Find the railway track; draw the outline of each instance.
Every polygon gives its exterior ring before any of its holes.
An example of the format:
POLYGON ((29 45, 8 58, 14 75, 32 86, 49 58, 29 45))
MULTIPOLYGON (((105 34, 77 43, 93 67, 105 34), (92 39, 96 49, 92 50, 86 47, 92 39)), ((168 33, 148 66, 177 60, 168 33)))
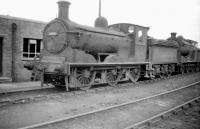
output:
POLYGON ((22 128, 20 129, 64 129, 62 128, 72 129, 76 128, 77 129, 114 129, 131 129, 136 128, 146 123, 150 123, 157 118, 162 117, 166 114, 170 112, 175 111, 179 108, 183 107, 183 106, 192 102, 200 99, 200 81, 189 85, 170 91, 165 92, 134 101, 132 101, 125 103, 105 108, 90 112, 77 115, 56 120, 44 123, 34 125, 22 128))
MULTIPOLYGON (((58 88, 50 87, 39 89, 31 89, 19 90, 8 92, 0 93, 0 106, 4 106, 9 104, 26 103, 33 101, 42 100, 59 96, 67 96, 83 94, 89 92, 94 92, 110 90, 114 89, 116 87, 105 86, 106 84, 102 85, 104 86, 97 86, 94 88, 89 89, 84 91, 85 90, 72 90, 71 92, 67 92, 63 89, 65 88, 58 88)), ((150 84, 152 83, 170 79, 175 78, 183 77, 192 74, 190 73, 186 73, 188 74, 169 76, 171 77, 160 78, 149 80, 141 80, 135 83, 125 82, 120 83, 117 87, 126 87, 124 88, 140 86, 142 84, 150 84)), ((169 82, 172 84, 169 84, 173 86, 173 82, 169 82)))
POLYGON ((191 106, 193 102, 200 102, 200 96, 198 97, 197 97, 184 103, 177 106, 161 113, 153 116, 144 120, 134 124, 123 129, 135 129, 142 128, 148 126, 150 126, 159 121, 163 119, 165 119, 165 117, 167 117, 171 115, 175 114, 184 109, 184 107, 188 106, 187 105, 191 106))
POLYGON ((176 112, 168 113, 168 114, 161 117, 153 122, 148 124, 149 125, 140 126, 139 129, 174 129, 172 128, 181 129, 199 129, 200 127, 200 122, 199 124, 200 118, 200 101, 197 100, 195 101, 185 105, 182 107, 176 110, 176 112))

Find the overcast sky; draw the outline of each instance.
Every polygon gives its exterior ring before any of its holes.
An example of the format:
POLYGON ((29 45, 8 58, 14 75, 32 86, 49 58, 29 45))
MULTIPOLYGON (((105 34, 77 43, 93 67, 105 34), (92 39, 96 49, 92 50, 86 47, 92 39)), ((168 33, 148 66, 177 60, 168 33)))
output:
MULTIPOLYGON (((182 35, 186 38, 194 40, 200 42, 200 4, 200 0, 102 0, 102 16, 106 17, 109 23, 110 24, 122 22, 131 23, 150 27, 148 34, 153 37, 161 39, 165 39, 169 37, 171 32, 176 32, 180 35, 182 35)), ((0 0, 0 15, 7 15, 48 22, 56 17, 58 12, 57 5, 57 0, 0 0)), ((69 16, 71 20, 76 22, 80 24, 92 26, 94 25, 94 22, 98 15, 98 0, 67 0, 71 3, 70 8, 70 12, 69 16)), ((198 45, 200 48, 200 43, 198 45)))

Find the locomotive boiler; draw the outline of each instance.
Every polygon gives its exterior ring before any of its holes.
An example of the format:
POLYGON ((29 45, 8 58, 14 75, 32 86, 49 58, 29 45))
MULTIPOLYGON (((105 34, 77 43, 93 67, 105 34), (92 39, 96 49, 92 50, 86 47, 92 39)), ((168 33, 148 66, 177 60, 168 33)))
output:
MULTIPOLYGON (((65 1, 60 1, 58 2, 59 8, 59 14, 58 18, 52 21, 45 27, 44 32, 44 44, 45 50, 49 53, 54 54, 54 55, 62 53, 65 49, 70 47, 71 49, 83 51, 87 54, 93 55, 97 59, 92 59, 92 56, 90 59, 86 60, 84 58, 85 64, 86 63, 90 63, 98 61, 97 58, 102 61, 104 61, 105 60, 100 58, 98 54, 105 53, 108 55, 112 53, 121 53, 129 55, 131 51, 133 55, 134 47, 133 49, 135 40, 132 33, 128 33, 128 28, 130 32, 132 28, 132 30, 134 29, 134 25, 122 24, 108 26, 108 22, 107 21, 104 17, 100 16, 100 17, 96 19, 95 23, 96 27, 92 27, 80 25, 75 23, 75 22, 70 21, 68 17, 69 3, 65 1), (116 29, 120 29, 119 26, 124 26, 123 29, 127 32, 119 31, 114 30, 116 29), (126 51, 129 50, 129 53, 126 51)), ((141 32, 143 32, 143 40, 145 41, 146 37, 145 36, 148 30, 148 28, 143 27, 135 26, 136 29, 138 29, 142 28, 141 32)), ((80 62, 80 60, 67 60, 70 62, 80 62)), ((86 55, 85 54, 85 58, 89 58, 91 56, 86 55)), ((131 59, 127 59, 127 61, 129 60, 131 59)), ((83 59, 84 55, 80 55, 83 56, 83 59)), ((145 42, 142 43, 145 44, 145 42)), ((81 61, 83 64, 82 60, 81 61)))
POLYGON ((59 13, 57 18, 48 23, 44 29, 43 36, 44 49, 42 50, 41 55, 39 68, 42 72, 41 80, 42 84, 52 84, 56 86, 65 86, 67 90, 71 88, 89 89, 92 85, 102 83, 107 83, 112 86, 115 86, 119 81, 126 80, 130 80, 135 83, 140 77, 158 77, 168 76, 176 72, 180 72, 181 68, 187 69, 189 67, 193 68, 199 66, 199 65, 195 59, 192 66, 190 62, 185 65, 181 65, 182 61, 179 56, 181 52, 184 53, 185 49, 183 49, 183 40, 176 38, 170 39, 163 41, 152 39, 147 37, 148 27, 127 23, 119 23, 111 25, 108 25, 108 21, 100 15, 95 22, 95 27, 91 27, 78 24, 69 19, 69 7, 70 3, 66 1, 59 1, 58 3, 59 13))

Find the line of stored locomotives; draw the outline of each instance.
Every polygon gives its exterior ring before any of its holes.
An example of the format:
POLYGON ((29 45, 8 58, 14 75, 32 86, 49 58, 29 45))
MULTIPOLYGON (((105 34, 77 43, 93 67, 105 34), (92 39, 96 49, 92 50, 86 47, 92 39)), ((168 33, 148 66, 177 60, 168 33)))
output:
POLYGON ((146 35, 149 29, 150 28, 128 23, 123 23, 108 25, 106 18, 99 16, 95 22, 95 27, 84 26, 71 21, 68 16, 70 2, 65 1, 59 1, 58 4, 59 12, 58 17, 46 25, 43 34, 44 49, 41 53, 40 61, 38 69, 42 70, 42 75, 41 80, 42 84, 52 84, 56 86, 66 86, 66 89, 76 87, 82 89, 90 88, 92 85, 102 83, 107 83, 112 86, 116 85, 116 83, 122 80, 132 80, 130 81, 135 82, 141 77, 151 78, 160 77, 160 78, 174 74, 186 73, 189 72, 200 71, 200 50, 196 46, 197 42, 191 40, 185 39, 181 36, 176 37, 176 33, 171 33, 171 37, 166 40, 160 40, 152 38, 146 35))

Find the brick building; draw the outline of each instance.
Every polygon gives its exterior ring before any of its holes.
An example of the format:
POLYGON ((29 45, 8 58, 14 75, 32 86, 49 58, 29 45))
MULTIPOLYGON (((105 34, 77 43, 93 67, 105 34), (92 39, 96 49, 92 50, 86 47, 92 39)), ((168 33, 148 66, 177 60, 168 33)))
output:
POLYGON ((44 26, 45 28, 46 23, 44 22, 37 21, 19 18, 8 16, 0 15, 0 78, 1 80, 6 79, 12 81, 25 81, 30 80, 31 75, 31 71, 29 71, 24 68, 24 64, 26 61, 33 60, 35 56, 39 55, 42 47, 42 33, 44 26))

